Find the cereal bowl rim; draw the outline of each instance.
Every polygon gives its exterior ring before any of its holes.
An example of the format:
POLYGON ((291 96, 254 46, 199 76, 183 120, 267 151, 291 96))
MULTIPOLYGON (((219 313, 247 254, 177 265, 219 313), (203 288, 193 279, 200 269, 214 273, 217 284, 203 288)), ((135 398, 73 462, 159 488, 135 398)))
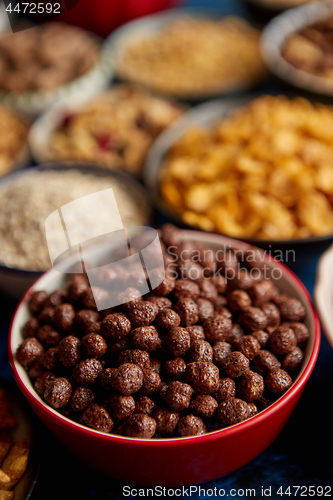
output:
MULTIPOLYGON (((146 187, 150 194, 152 202, 156 209, 167 218, 183 228, 191 230, 200 230, 209 235, 211 232, 186 223, 179 214, 172 210, 163 199, 160 193, 160 176, 163 162, 168 152, 173 145, 190 127, 198 125, 206 127, 209 129, 217 122, 223 120, 229 113, 250 103, 258 98, 267 96, 272 97, 276 97, 282 94, 263 94, 257 92, 232 98, 220 98, 211 100, 197 105, 184 112, 180 117, 158 136, 152 145, 147 155, 143 171, 143 180, 146 187)), ((216 231, 215 234, 236 240, 240 242, 244 241, 255 246, 261 246, 278 245, 282 248, 292 245, 301 245, 311 243, 319 243, 329 241, 333 239, 333 233, 320 236, 313 236, 306 238, 284 239, 262 239, 247 237, 237 237, 216 231)))
POLYGON ((333 4, 328 0, 320 0, 312 3, 299 6, 285 11, 273 18, 262 31, 261 42, 261 54, 266 65, 272 73, 289 84, 293 86, 318 95, 333 96, 333 80, 328 78, 305 71, 296 67, 283 58, 281 53, 281 49, 288 36, 295 34, 301 29, 314 23, 325 19, 327 15, 333 14, 333 4))
MULTIPOLYGON (((199 440, 208 442, 224 436, 231 436, 239 431, 245 430, 268 418, 281 407, 287 405, 305 386, 315 365, 318 356, 320 344, 320 324, 310 295, 304 284, 300 280, 288 267, 273 257, 269 256, 265 253, 265 260, 270 260, 276 267, 280 268, 289 283, 302 294, 304 304, 310 317, 313 329, 310 334, 313 344, 308 359, 290 388, 278 399, 267 408, 250 418, 234 425, 198 436, 152 439, 135 438, 105 433, 93 429, 73 421, 47 405, 38 395, 34 389, 24 369, 16 359, 15 354, 16 346, 13 339, 15 332, 22 326, 16 323, 17 314, 25 307, 28 299, 34 289, 46 275, 51 275, 57 272, 52 269, 43 274, 28 290, 19 303, 14 313, 10 326, 8 338, 8 358, 13 371, 14 378, 20 389, 30 404, 35 405, 54 422, 84 436, 94 436, 99 440, 123 442, 129 445, 141 444, 151 447, 155 447, 172 445, 180 446, 184 443, 194 446, 199 440), (27 378, 27 384, 23 379, 27 378)), ((211 233, 208 236, 209 243, 226 244, 245 250, 257 248, 247 243, 211 233)), ((207 242, 207 234, 199 231, 184 230, 189 240, 207 242)))
MULTIPOLYGON (((0 194, 3 185, 11 182, 20 176, 27 175, 29 171, 42 172, 50 170, 56 171, 66 170, 64 171, 75 170, 93 176, 96 174, 96 177, 113 177, 122 180, 133 188, 135 192, 139 194, 140 200, 145 203, 145 207, 148 215, 148 222, 152 215, 152 206, 149 197, 146 196, 146 188, 140 184, 136 178, 125 172, 119 169, 104 167, 98 163, 88 162, 78 162, 74 160, 70 161, 56 160, 51 160, 35 165, 31 165, 27 167, 9 172, 0 178, 0 194)), ((39 278, 49 270, 37 270, 23 269, 7 266, 0 262, 0 272, 11 274, 25 274, 23 275, 39 278)))

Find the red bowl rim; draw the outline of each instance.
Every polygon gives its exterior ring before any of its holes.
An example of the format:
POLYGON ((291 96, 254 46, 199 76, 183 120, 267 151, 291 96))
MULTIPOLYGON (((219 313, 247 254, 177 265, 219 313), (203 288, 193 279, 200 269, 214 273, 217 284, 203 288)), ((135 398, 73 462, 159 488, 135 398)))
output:
MULTIPOLYGON (((307 289, 300 279, 283 263, 273 256, 265 252, 265 259, 277 264, 288 278, 302 293, 309 306, 314 326, 314 339, 313 348, 308 361, 302 373, 287 392, 267 408, 250 418, 234 425, 198 436, 152 439, 134 438, 105 433, 87 427, 64 416, 44 403, 37 395, 30 392, 22 380, 17 369, 11 347, 12 330, 17 311, 27 299, 39 281, 48 271, 42 274, 30 287, 21 299, 14 312, 10 325, 8 339, 8 358, 13 371, 14 378, 22 393, 33 406, 37 404, 41 410, 54 422, 86 437, 94 437, 99 440, 106 440, 120 442, 127 446, 164 447, 170 445, 174 446, 191 445, 201 442, 209 442, 223 436, 229 437, 238 432, 249 430, 266 419, 274 412, 278 411, 280 407, 289 403, 296 395, 303 390, 315 365, 319 352, 321 337, 321 326, 312 299, 307 289)), ((203 233, 206 238, 222 239, 235 248, 240 247, 244 249, 255 249, 256 247, 245 242, 220 235, 203 233)), ((184 230, 187 234, 193 235, 193 240, 198 234, 202 235, 201 231, 184 230)))

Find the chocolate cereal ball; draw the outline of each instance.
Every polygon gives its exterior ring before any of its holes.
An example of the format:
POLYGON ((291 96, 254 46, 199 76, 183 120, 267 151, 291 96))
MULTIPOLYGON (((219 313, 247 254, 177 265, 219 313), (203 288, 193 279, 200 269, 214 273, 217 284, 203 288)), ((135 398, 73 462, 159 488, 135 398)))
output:
POLYGON ((26 339, 21 343, 16 352, 16 356, 19 362, 26 368, 30 366, 41 357, 44 352, 43 346, 41 344, 35 337, 31 337, 26 339))
POLYGON ((159 408, 153 413, 153 417, 156 422, 156 432, 161 435, 169 436, 173 434, 177 426, 179 419, 179 413, 165 408, 159 408))
POLYGON ((217 411, 220 424, 224 426, 228 426, 236 424, 245 420, 250 417, 250 411, 248 406, 246 402, 238 398, 233 398, 221 402, 219 406, 217 411))
POLYGON ((182 379, 185 373, 186 368, 186 364, 185 360, 181 357, 176 357, 172 359, 165 362, 164 367, 165 372, 168 377, 174 380, 178 380, 182 379))
POLYGON ((236 384, 234 380, 228 377, 225 377, 220 379, 219 383, 219 387, 215 394, 215 397, 218 402, 219 403, 226 400, 234 398, 236 395, 236 384))
POLYGON ((53 346, 57 345, 60 341, 61 340, 61 336, 59 332, 53 328, 54 327, 49 324, 44 324, 37 329, 36 334, 37 339, 45 346, 53 346))
POLYGON ((159 311, 170 308, 172 307, 172 303, 170 299, 166 297, 154 295, 151 295, 146 298, 147 301, 152 302, 157 305, 159 311))
POLYGON ((186 279, 179 279, 175 281, 175 284, 172 295, 176 300, 178 300, 182 298, 191 298, 195 300, 200 297, 200 289, 198 284, 193 281, 186 279))
POLYGON ((97 311, 89 309, 82 309, 77 312, 76 311, 75 319, 75 323, 81 332, 85 332, 90 326, 95 324, 97 323, 99 319, 99 315, 97 311))
POLYGON ((205 338, 204 330, 202 326, 198 325, 190 325, 192 326, 187 326, 186 329, 190 335, 191 341, 192 342, 196 340, 204 340, 205 338))
POLYGON ((118 364, 120 365, 128 363, 134 364, 139 366, 143 370, 150 368, 150 360, 149 355, 146 351, 138 349, 126 349, 119 354, 118 360, 118 364))
POLYGON ((272 329, 277 328, 280 324, 280 314, 279 310, 275 304, 271 302, 267 302, 260 305, 261 308, 267 318, 267 328, 271 328, 272 329))
POLYGON ((85 410, 82 416, 82 423, 87 426, 101 432, 109 433, 113 429, 114 423, 111 417, 107 411, 104 407, 97 404, 92 404, 85 410))
POLYGON ((231 378, 236 378, 243 374, 243 373, 249 369, 249 359, 242 353, 238 351, 234 351, 224 358, 222 363, 222 367, 227 376, 231 378))
POLYGON ((264 329, 267 325, 267 317, 261 309, 257 307, 249 307, 242 310, 238 320, 241 325, 250 330, 254 331, 260 329, 264 329))
POLYGON ((134 327, 149 326, 155 319, 158 313, 158 309, 157 305, 152 302, 146 301, 140 301, 133 304, 130 308, 127 314, 128 318, 134 327))
POLYGON ((59 377, 49 383, 46 388, 44 394, 44 398, 47 404, 51 406, 52 408, 57 409, 64 407, 69 401, 72 393, 72 388, 71 384, 67 378, 59 377))
POLYGON ((211 342, 226 341, 228 336, 231 332, 232 327, 232 323, 231 319, 221 314, 217 314, 212 317, 206 319, 203 325, 206 338, 211 342))
POLYGON ((177 428, 179 435, 183 437, 199 435, 206 434, 207 430, 206 426, 201 418, 201 417, 193 415, 194 414, 190 414, 183 417, 179 420, 177 428))
POLYGON ((180 325, 181 319, 179 315, 176 312, 169 308, 165 308, 160 311, 157 315, 155 321, 156 326, 161 329, 164 330, 169 330, 180 325))
POLYGON ((50 382, 51 382, 57 378, 55 374, 49 371, 44 371, 41 375, 36 378, 34 385, 34 387, 39 396, 43 396, 46 389, 50 382))
POLYGON ((276 394, 282 394, 292 385, 292 380, 289 374, 283 369, 278 368, 269 372, 269 373, 265 378, 265 384, 268 390, 276 394))
POLYGON ((197 303, 199 319, 199 322, 203 322, 208 318, 214 315, 214 306, 212 302, 211 301, 204 298, 200 298, 195 302, 197 303))
POLYGON ((91 388, 87 387, 80 386, 75 389, 70 400, 70 405, 72 409, 76 412, 80 412, 83 411, 90 405, 94 402, 94 398, 95 398, 94 392, 91 388))
POLYGON ((190 408, 193 414, 197 415, 203 418, 212 418, 214 415, 218 407, 218 403, 211 395, 206 395, 196 394, 192 399, 190 404, 190 408))
POLYGON ((103 370, 103 367, 100 361, 94 358, 89 358, 80 361, 74 368, 72 374, 75 381, 80 384, 93 384, 97 379, 100 374, 103 370))
POLYGON ((181 325, 185 327, 195 324, 199 318, 198 307, 195 301, 191 298, 187 297, 188 298, 182 298, 178 300, 174 306, 174 311, 180 316, 181 320, 181 325))
POLYGON ((186 329, 181 327, 173 327, 170 331, 165 337, 164 342, 164 346, 167 351, 171 354, 176 357, 185 355, 189 351, 191 343, 190 335, 186 329))
POLYGON ((214 362, 218 367, 222 367, 222 365, 224 358, 230 354, 232 350, 232 345, 226 342, 216 342, 213 347, 213 358, 214 362))
POLYGON ((131 330, 131 323, 125 315, 121 313, 113 313, 115 314, 110 314, 105 317, 101 323, 101 334, 105 339, 113 341, 117 341, 127 336, 131 330))
POLYGON ((287 300, 282 301, 278 306, 281 316, 282 321, 298 322, 302 321, 305 317, 305 309, 302 303, 297 299, 292 297, 288 297, 287 300))
POLYGON ((143 381, 142 386, 140 390, 140 394, 147 396, 152 396, 159 392, 159 391, 161 387, 161 379, 159 374, 155 371, 149 368, 150 369, 145 369, 143 372, 143 381))
POLYGON ((25 339, 31 337, 35 337, 40 324, 37 318, 35 317, 33 317, 29 319, 24 326, 22 332, 24 340, 25 339))
POLYGON ((243 354, 250 360, 251 360, 259 354, 261 348, 260 344, 256 338, 254 336, 250 335, 246 335, 239 339, 239 340, 237 344, 237 347, 239 351, 243 354))
POLYGON ((117 394, 113 394, 108 398, 107 403, 108 408, 112 415, 115 420, 126 420, 134 412, 135 408, 135 399, 131 396, 126 396, 117 394))
POLYGON ((40 312, 43 307, 44 302, 47 298, 49 294, 45 291, 34 291, 30 296, 28 302, 28 307, 31 313, 35 315, 36 315, 40 312))
POLYGON ((110 367, 102 370, 98 377, 98 380, 102 388, 103 388, 108 391, 112 391, 112 378, 116 368, 110 367))
POLYGON ((141 387, 143 383, 143 377, 144 377, 142 369, 138 365, 130 363, 126 363, 118 367, 114 373, 112 379, 112 384, 114 389, 118 392, 123 395, 130 395, 138 391, 141 387))
POLYGON ((169 385, 165 395, 164 399, 167 405, 174 411, 179 412, 189 407, 191 398, 193 391, 192 387, 188 384, 177 381, 172 381, 169 385))
POLYGON ((166 275, 162 282, 154 289, 154 293, 159 296, 166 296, 170 294, 173 290, 175 286, 175 279, 170 276, 171 275, 166 275))
POLYGON ((251 334, 259 343, 261 348, 265 348, 268 344, 269 335, 266 331, 262 330, 258 330, 251 333, 251 334))
POLYGON ((300 368, 301 365, 304 357, 303 351, 297 346, 291 350, 291 351, 286 354, 282 361, 282 369, 287 370, 285 371, 291 372, 300 368))
POLYGON ((56 346, 50 348, 42 354, 43 355, 39 358, 43 366, 46 370, 51 371, 55 369, 58 365, 59 360, 58 355, 59 350, 58 346, 56 346))
POLYGON ((189 362, 202 361, 209 362, 213 361, 213 349, 209 342, 207 342, 203 340, 198 340, 191 343, 191 346, 187 356, 189 362))
POLYGON ((132 437, 139 438, 148 439, 152 438, 155 433, 156 429, 156 421, 151 417, 147 415, 140 413, 135 413, 126 420, 124 430, 126 435, 132 437))
POLYGON ((161 345, 161 341, 158 332, 154 326, 142 326, 132 330, 130 336, 131 344, 133 348, 138 349, 149 352, 153 352, 157 350, 161 345))
POLYGON ((102 357, 107 351, 107 345, 104 339, 101 335, 93 333, 89 333, 82 338, 82 346, 87 356, 91 357, 98 358, 102 357))
POLYGON ((269 339, 269 345, 271 349, 275 354, 280 355, 284 355, 291 351, 297 344, 297 340, 295 335, 292 329, 284 326, 280 326, 271 333, 269 339))
POLYGON ((55 326, 61 330, 66 331, 71 331, 73 327, 75 316, 75 311, 72 305, 67 303, 65 303, 56 307, 54 313, 54 322, 55 326))
POLYGON ((67 368, 71 368, 75 366, 79 362, 81 358, 81 354, 80 350, 81 342, 78 338, 72 335, 68 335, 70 336, 65 337, 60 341, 59 346, 58 357, 60 362, 67 368))
POLYGON ((232 311, 237 312, 241 311, 241 310, 250 306, 251 306, 251 301, 250 297, 246 291, 242 290, 232 290, 227 296, 227 302, 228 306, 232 311))
POLYGON ((259 353, 257 357, 253 360, 254 367, 257 372, 262 375, 267 375, 270 371, 280 367, 281 365, 280 361, 277 358, 271 351, 265 350, 262 349, 259 353))
POLYGON ((277 290, 273 282, 269 279, 265 279, 257 283, 256 283, 250 288, 248 292, 254 306, 259 306, 264 303, 269 301, 277 294, 277 290))
POLYGON ((136 400, 135 404, 135 408, 134 412, 137 413, 141 413, 145 414, 151 417, 156 408, 156 403, 151 399, 147 396, 141 396, 136 400))
POLYGON ((304 346, 308 339, 310 335, 309 336, 309 331, 307 327, 304 323, 296 322, 292 322, 288 323, 284 323, 280 326, 286 326, 290 327, 293 331, 296 337, 297 341, 297 345, 300 347, 304 346))
POLYGON ((188 364, 186 368, 186 379, 188 383, 192 386, 195 391, 200 394, 209 394, 217 391, 219 386, 219 370, 216 365, 210 362, 193 362, 188 364))
POLYGON ((250 370, 241 375, 237 383, 237 387, 240 397, 247 402, 251 402, 257 400, 262 396, 264 389, 264 380, 262 376, 255 372, 250 370))

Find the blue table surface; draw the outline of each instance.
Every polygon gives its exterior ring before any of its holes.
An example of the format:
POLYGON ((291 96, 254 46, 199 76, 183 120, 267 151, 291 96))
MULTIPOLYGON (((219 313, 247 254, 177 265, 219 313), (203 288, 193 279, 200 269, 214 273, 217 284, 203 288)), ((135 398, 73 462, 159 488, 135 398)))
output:
MULTIPOLYGON (((206 490, 210 488, 224 488, 226 495, 239 499, 246 497, 246 489, 256 489, 256 498, 262 498, 261 488, 272 488, 271 498, 284 498, 275 493, 281 485, 284 491, 290 486, 322 486, 333 487, 333 463, 330 453, 333 446, 331 390, 331 383, 333 379, 333 352, 323 333, 319 356, 313 372, 297 406, 290 419, 282 432, 269 448, 247 465, 229 475, 202 485, 206 490)), ((37 423, 40 438, 40 448, 39 455, 41 459, 40 469, 37 482, 31 496, 31 500, 74 500, 124 498, 122 490, 123 484, 101 475, 88 468, 68 452, 63 446, 59 444, 41 424, 37 423)), ((10 366, 7 357, 7 336, 10 320, 17 304, 0 295, 0 377, 9 380, 13 380, 10 366)), ((248 16, 245 4, 236 0, 187 0, 182 5, 194 7, 213 8, 224 14, 238 14, 248 16)), ((296 268, 295 272, 303 282, 312 295, 316 273, 317 258, 296 268)), ((202 492, 200 498, 210 498, 202 492)), ((199 494, 193 494, 191 498, 199 498, 199 494)), ((291 489, 294 498, 295 489, 291 489)))

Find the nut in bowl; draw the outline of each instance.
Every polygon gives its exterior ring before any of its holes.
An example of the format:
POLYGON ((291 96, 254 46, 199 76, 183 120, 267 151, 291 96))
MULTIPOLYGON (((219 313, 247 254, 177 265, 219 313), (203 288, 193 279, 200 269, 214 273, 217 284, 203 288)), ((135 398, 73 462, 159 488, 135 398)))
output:
MULTIPOLYGON (((23 299, 13 318, 9 342, 9 356, 17 383, 39 418, 70 450, 94 468, 127 483, 170 486, 195 484, 217 478, 242 466, 260 453, 276 438, 291 414, 314 366, 318 354, 320 339, 319 324, 307 291, 290 270, 247 244, 220 236, 191 231, 180 231, 168 226, 161 229, 162 243, 167 273, 161 284, 147 295, 122 304, 115 310, 98 311, 89 301, 90 312, 85 311, 89 294, 87 283, 80 300, 63 291, 68 283, 72 293, 84 276, 65 277, 52 269, 41 277, 23 299), (50 299, 56 297, 62 302, 54 311, 53 330, 67 328, 57 350, 47 342, 56 335, 43 335, 38 324, 50 299), (173 269, 179 273, 184 262, 183 275, 171 276, 169 267, 175 259, 174 255, 181 257, 173 269), (36 362, 47 363, 49 369, 46 374, 35 372, 36 362), (210 274, 219 255, 220 278, 210 274), (63 323, 65 307, 73 313, 67 326, 63 323), (249 255, 255 256, 256 270, 250 272, 249 261, 249 255), (201 264, 190 259, 197 251, 201 256, 201 264)), ((89 259, 91 268, 99 264, 101 256, 94 250, 89 259)), ((126 291, 126 297, 134 297, 132 288, 126 291)))

